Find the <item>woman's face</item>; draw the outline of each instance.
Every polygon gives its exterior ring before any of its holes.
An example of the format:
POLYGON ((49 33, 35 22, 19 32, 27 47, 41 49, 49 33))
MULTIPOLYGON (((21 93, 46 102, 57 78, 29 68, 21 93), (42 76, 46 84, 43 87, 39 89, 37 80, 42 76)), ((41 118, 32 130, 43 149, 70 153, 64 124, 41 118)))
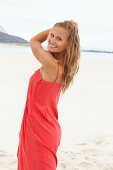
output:
POLYGON ((53 52, 54 54, 54 52, 59 53, 63 52, 65 49, 67 42, 67 36, 68 36, 67 32, 64 28, 57 26, 55 26, 49 33, 47 40, 48 40, 48 50, 49 52, 53 52))

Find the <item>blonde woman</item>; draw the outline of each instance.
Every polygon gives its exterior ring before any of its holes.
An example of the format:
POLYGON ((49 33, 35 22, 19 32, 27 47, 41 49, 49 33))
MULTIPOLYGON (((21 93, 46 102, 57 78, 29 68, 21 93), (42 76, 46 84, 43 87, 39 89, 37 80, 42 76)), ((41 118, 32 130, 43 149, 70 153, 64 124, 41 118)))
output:
POLYGON ((35 71, 33 75, 30 77, 26 101, 23 118, 19 135, 19 144, 17 153, 18 161, 18 170, 56 170, 57 166, 57 158, 56 154, 59 144, 60 146, 61 134, 61 129, 60 125, 58 121, 58 113, 57 106, 59 99, 61 91, 63 93, 68 89, 69 85, 73 82, 74 76, 78 71, 79 67, 80 51, 80 39, 78 33, 78 24, 73 20, 67 20, 63 22, 58 22, 50 29, 41 32, 35 36, 30 40, 30 46, 34 55, 38 61, 42 64, 42 67, 35 71), (41 43, 46 40, 48 40, 48 50, 43 49, 41 43))

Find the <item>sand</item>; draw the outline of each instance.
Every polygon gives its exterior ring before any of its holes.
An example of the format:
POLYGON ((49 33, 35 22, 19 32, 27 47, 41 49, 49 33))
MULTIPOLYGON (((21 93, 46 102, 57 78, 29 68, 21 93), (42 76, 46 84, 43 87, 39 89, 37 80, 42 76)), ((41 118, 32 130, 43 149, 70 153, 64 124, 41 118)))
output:
MULTIPOLYGON (((58 106, 59 116, 59 120, 62 130, 62 137, 60 145, 57 153, 58 159, 58 165, 57 170, 113 170, 113 103, 113 78, 113 62, 105 61, 101 61, 85 59, 81 59, 80 63, 80 67, 79 71, 74 80, 74 84, 70 86, 69 90, 62 96, 60 98, 58 106)), ((3 49, 3 45, 0 45, 0 118, 0 170, 17 170, 17 159, 16 155, 18 143, 20 126, 23 114, 29 79, 32 74, 35 70, 39 69, 41 65, 32 54, 8 51, 3 49)), ((10 47, 7 45, 8 49, 10 47)))

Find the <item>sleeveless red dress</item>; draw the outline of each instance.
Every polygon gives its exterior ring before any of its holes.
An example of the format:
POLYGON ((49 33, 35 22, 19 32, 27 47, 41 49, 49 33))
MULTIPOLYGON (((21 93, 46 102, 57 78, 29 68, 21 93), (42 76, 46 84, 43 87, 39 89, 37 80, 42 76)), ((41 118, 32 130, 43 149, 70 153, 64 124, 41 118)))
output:
POLYGON ((58 121, 58 114, 57 105, 59 100, 61 89, 61 84, 57 83, 56 80, 57 80, 59 71, 59 63, 58 66, 58 70, 57 74, 56 79, 54 82, 48 82, 42 79, 41 73, 39 69, 33 73, 33 74, 30 78, 27 93, 26 102, 24 110, 24 112, 19 135, 19 143, 17 152, 18 164, 18 170, 56 170, 57 166, 57 158, 56 154, 59 144, 60 146, 61 134, 61 129, 60 125, 58 121))

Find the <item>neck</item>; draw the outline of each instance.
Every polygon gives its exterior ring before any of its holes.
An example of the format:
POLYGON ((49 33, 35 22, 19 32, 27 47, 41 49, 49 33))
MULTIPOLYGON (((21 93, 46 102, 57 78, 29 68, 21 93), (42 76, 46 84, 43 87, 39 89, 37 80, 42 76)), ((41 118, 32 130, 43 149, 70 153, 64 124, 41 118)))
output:
POLYGON ((63 55, 62 53, 56 53, 50 52, 53 56, 58 62, 61 66, 62 65, 62 61, 63 55))

